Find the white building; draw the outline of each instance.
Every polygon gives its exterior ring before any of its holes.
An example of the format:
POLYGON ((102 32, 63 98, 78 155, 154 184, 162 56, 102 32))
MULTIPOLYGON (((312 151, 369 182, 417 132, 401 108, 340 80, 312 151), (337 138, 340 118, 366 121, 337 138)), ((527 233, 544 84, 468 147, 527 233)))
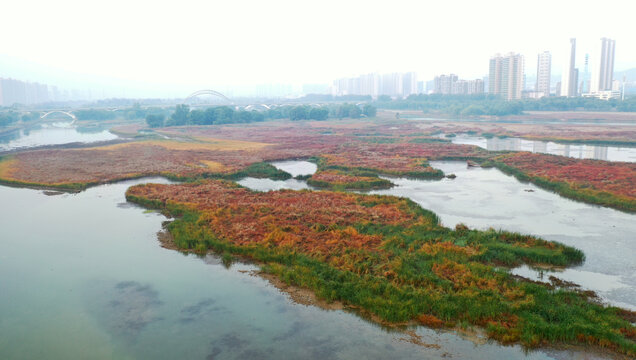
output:
POLYGON ((608 91, 612 90, 614 66, 615 41, 607 38, 601 38, 601 43, 599 51, 597 55, 597 62, 593 68, 593 74, 591 84, 590 92, 594 93, 595 92, 608 91))
POLYGON ((524 59, 523 55, 511 53, 504 56, 497 54, 490 59, 489 74, 489 79, 488 81, 490 94, 499 95, 508 100, 517 99, 521 99, 524 85, 524 59))
POLYGON ((573 97, 577 96, 578 92, 578 71, 575 67, 576 39, 571 37, 570 42, 570 46, 568 54, 567 59, 566 65, 563 71, 562 79, 561 84, 561 96, 569 97, 573 97))
POLYGON ((537 76, 535 88, 535 93, 536 91, 538 97, 548 96, 550 95, 551 73, 551 55, 549 51, 545 51, 542 53, 538 54, 537 67, 537 76))

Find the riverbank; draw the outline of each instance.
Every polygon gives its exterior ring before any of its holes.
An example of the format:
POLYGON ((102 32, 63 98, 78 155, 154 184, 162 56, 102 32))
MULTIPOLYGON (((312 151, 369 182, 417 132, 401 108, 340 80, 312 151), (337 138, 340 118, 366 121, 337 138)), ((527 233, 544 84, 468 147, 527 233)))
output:
POLYGON ((483 163, 482 166, 494 166, 506 173, 515 177, 521 181, 531 182, 541 187, 555 192, 562 196, 576 200, 598 205, 605 206, 632 213, 636 213, 636 163, 615 163, 593 160, 579 160, 552 155, 525 153, 512 153, 495 157, 483 163))

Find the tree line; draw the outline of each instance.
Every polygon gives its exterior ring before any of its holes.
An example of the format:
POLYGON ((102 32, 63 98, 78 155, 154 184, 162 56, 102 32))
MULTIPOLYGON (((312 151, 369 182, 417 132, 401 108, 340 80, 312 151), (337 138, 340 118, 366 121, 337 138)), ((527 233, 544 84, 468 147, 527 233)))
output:
POLYGON ((237 110, 228 106, 210 107, 206 109, 192 109, 187 105, 177 105, 173 113, 168 116, 164 114, 146 114, 146 123, 151 127, 196 125, 210 125, 259 122, 271 119, 288 119, 293 121, 304 120, 325 120, 329 118, 359 118, 363 116, 372 117, 376 115, 376 107, 368 104, 361 107, 354 104, 345 103, 329 105, 321 107, 313 107, 308 105, 282 106, 260 111, 237 110))
POLYGON ((500 116, 520 114, 524 111, 612 111, 629 112, 636 111, 636 97, 627 98, 623 101, 617 99, 603 100, 595 98, 581 97, 546 97, 539 99, 526 99, 509 101, 497 96, 488 94, 472 95, 420 94, 411 95, 404 99, 392 99, 387 96, 380 96, 374 103, 378 108, 400 110, 421 110, 425 112, 438 112, 452 115, 467 116, 492 115, 500 116))

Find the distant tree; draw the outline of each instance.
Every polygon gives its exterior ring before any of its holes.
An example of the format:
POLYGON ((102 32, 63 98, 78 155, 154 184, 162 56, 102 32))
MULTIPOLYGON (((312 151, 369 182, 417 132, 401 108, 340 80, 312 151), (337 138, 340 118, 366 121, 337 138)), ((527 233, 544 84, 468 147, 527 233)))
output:
POLYGON ((265 117, 263 113, 258 111, 252 111, 251 114, 251 121, 254 122, 261 122, 265 120, 265 117))
POLYGON ((181 104, 176 106, 175 110, 167 121, 166 125, 171 126, 179 126, 186 125, 188 122, 190 110, 189 105, 181 104))
POLYGON ((0 126, 7 126, 18 121, 19 117, 18 113, 11 111, 9 112, 0 113, 0 126))
POLYGON ((188 124, 197 125, 208 125, 212 124, 212 122, 208 122, 207 115, 205 111, 201 110, 193 110, 189 113, 188 118, 188 124))
POLYGON ((392 100, 390 96, 386 95, 379 95, 377 99, 378 102, 390 102, 392 100))
POLYGON ((110 120, 116 118, 115 112, 107 110, 91 109, 87 109, 83 110, 78 110, 74 112, 78 120, 110 120))
POLYGON ((375 117, 377 112, 377 110, 375 106, 368 104, 366 104, 363 106, 362 113, 368 117, 375 117))
POLYGON ((289 116, 290 120, 303 120, 308 118, 308 107, 304 106, 295 106, 291 108, 289 112, 289 116))
POLYGON ((351 118, 359 118, 361 114, 361 111, 359 107, 355 105, 351 106, 350 105, 348 112, 348 116, 351 118))
POLYGON ((215 123, 221 123, 219 124, 227 123, 231 123, 233 119, 233 117, 234 109, 231 108, 227 106, 221 106, 215 108, 216 117, 215 118, 215 123))
POLYGON ((27 121, 31 121, 39 119, 41 115, 41 113, 37 112, 29 112, 27 113, 26 113, 21 116, 21 120, 26 122, 27 121))
POLYGON ((161 114, 148 114, 146 117, 146 122, 150 128, 155 128, 164 126, 165 116, 161 114))
POLYGON ((309 119, 318 120, 326 120, 330 112, 326 109, 318 108, 312 108, 309 113, 309 119))
POLYGON ((146 111, 143 110, 138 102, 135 102, 130 108, 125 111, 125 117, 128 119, 139 119, 144 118, 145 114, 146 116, 146 111))
POLYGON ((217 118, 217 113, 215 108, 214 107, 210 107, 205 110, 205 124, 207 125, 211 125, 215 123, 217 118))

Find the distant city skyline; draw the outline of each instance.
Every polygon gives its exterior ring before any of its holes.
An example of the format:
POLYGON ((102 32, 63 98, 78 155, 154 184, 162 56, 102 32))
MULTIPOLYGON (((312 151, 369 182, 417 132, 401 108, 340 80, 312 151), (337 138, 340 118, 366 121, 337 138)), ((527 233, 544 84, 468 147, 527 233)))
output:
MULTIPOLYGON (((574 36, 577 40, 577 64, 583 64, 582 55, 593 50, 602 36, 613 39, 620 45, 615 55, 615 70, 636 68, 636 48, 628 45, 634 42, 630 1, 607 1, 600 7, 590 1, 537 1, 524 5, 504 0, 476 2, 472 1, 428 2, 399 0, 389 3, 382 1, 239 1, 223 3, 191 0, 177 2, 129 1, 24 0, 6 5, 6 16, 0 24, 3 40, 0 46, 0 77, 50 84, 67 89, 94 89, 109 96, 146 97, 177 97, 200 88, 212 88, 240 95, 255 94, 257 84, 288 84, 302 88, 302 84, 330 83, 334 79, 358 76, 362 74, 416 72, 419 79, 433 79, 436 75, 454 73, 465 79, 477 79, 485 76, 491 54, 513 51, 529 59, 546 50, 552 53, 553 75, 558 76, 564 62, 562 44, 574 36), (456 26, 448 26, 448 18, 438 14, 450 14, 456 26)), ((535 68, 527 65, 527 75, 533 75, 535 68)))

